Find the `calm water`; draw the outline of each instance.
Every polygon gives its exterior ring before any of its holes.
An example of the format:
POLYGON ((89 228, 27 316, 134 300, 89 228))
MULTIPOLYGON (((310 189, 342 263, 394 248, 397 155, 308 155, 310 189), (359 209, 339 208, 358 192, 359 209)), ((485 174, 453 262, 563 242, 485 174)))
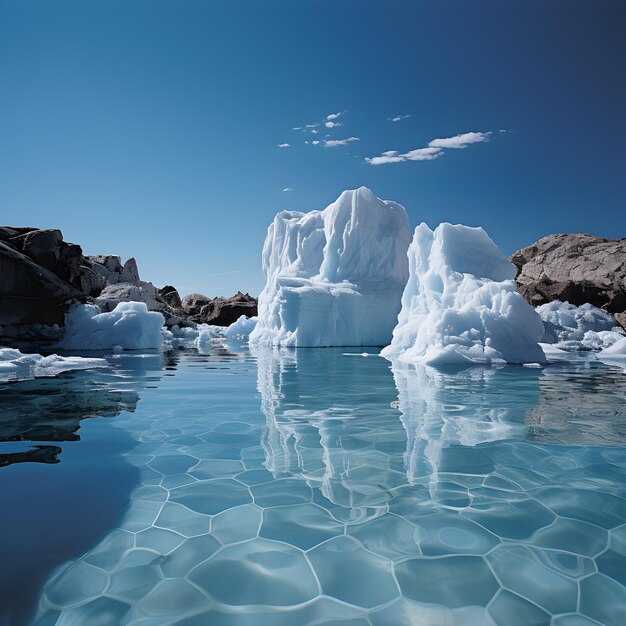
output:
POLYGON ((534 368, 442 370, 390 366, 382 357, 347 354, 345 349, 249 352, 245 346, 215 347, 211 354, 126 355, 110 357, 111 368, 0 387, 0 542, 3 566, 0 576, 0 624, 72 625, 163 624, 250 626, 550 625, 626 624, 626 373, 590 362, 534 368))

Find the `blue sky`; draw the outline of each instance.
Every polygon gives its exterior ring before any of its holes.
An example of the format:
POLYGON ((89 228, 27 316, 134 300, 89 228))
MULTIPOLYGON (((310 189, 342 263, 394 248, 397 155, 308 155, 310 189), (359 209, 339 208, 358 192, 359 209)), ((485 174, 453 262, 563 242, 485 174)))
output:
POLYGON ((622 1, 383 1, 93 0, 0 0, 0 223, 61 228, 66 239, 81 244, 86 253, 112 253, 137 257, 142 277, 159 285, 172 283, 185 293, 228 294, 240 289, 258 293, 263 283, 259 257, 267 226, 278 209, 324 209, 343 189, 367 185, 378 195, 404 204, 413 224, 447 221, 483 226, 506 254, 552 232, 584 231, 611 237, 626 237, 626 184, 624 148, 626 141, 626 10, 622 1), (446 142, 432 142, 468 133, 480 133, 446 142), (366 161, 387 153, 387 164, 366 161), (311 124, 317 133, 291 129, 311 124), (355 137, 344 145, 323 144, 355 137))

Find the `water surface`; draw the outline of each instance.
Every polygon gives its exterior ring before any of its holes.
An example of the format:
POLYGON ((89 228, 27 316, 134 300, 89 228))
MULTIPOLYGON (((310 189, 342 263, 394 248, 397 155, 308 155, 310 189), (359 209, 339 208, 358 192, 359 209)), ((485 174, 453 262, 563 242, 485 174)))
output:
MULTIPOLYGON (((588 361, 541 368, 508 367, 441 370, 393 365, 374 354, 364 357, 339 348, 251 352, 244 346, 215 346, 209 355, 185 352, 167 357, 112 356, 109 372, 79 372, 29 386, 61 397, 97 386, 92 408, 81 406, 79 416, 110 416, 81 422, 78 431, 70 415, 57 438, 46 439, 17 385, 2 388, 3 412, 23 427, 24 439, 61 447, 57 464, 17 462, 0 470, 3 493, 13 492, 10 510, 3 509, 0 528, 13 563, 29 557, 23 575, 46 572, 33 602, 35 624, 209 624, 213 626, 398 625, 570 625, 626 623, 626 420, 624 371, 588 361), (87 541, 41 566, 62 528, 87 531, 87 541), (41 520, 22 529, 19 545, 8 540, 23 520, 41 520), (46 501, 36 486, 54 480, 58 482, 46 501), (80 474, 93 490, 75 487, 80 474), (60 521, 47 526, 51 509, 60 521), (51 502, 64 491, 69 497, 51 502)), ((8 615, 18 601, 7 595, 8 615)))

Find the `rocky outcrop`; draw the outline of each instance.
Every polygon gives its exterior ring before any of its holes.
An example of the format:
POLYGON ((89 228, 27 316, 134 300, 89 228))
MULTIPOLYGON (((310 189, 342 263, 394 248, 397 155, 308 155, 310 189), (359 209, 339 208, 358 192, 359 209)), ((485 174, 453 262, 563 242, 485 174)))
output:
POLYGON ((556 300, 566 301, 576 305, 590 303, 615 315, 619 322, 624 326, 626 306, 626 239, 608 239, 580 233, 550 235, 513 254, 510 259, 518 271, 516 279, 518 290, 531 305, 536 306, 556 300))
POLYGON ((4 242, 0 241, 0 326, 8 325, 15 326, 39 323, 50 325, 63 323, 64 311, 67 304, 81 299, 83 294, 77 289, 54 273, 4 242))
POLYGON ((172 287, 164 299, 152 283, 141 281, 135 259, 130 257, 124 264, 117 255, 102 255, 84 256, 80 245, 64 242, 62 232, 57 229, 39 229, 28 227, 0 227, 0 326, 11 327, 11 331, 19 336, 23 331, 30 334, 34 325, 63 325, 65 310, 75 302, 95 302, 105 311, 110 311, 120 302, 131 300, 145 302, 149 309, 163 313, 168 324, 185 324, 185 314, 180 303, 172 294, 172 287))
MULTIPOLYGON (((230 298, 212 298, 199 294, 192 294, 182 299, 176 289, 169 284, 159 290, 152 283, 141 280, 135 258, 130 258, 124 263, 117 255, 98 255, 86 256, 79 245, 65 242, 59 229, 38 229, 30 227, 0 227, 0 336, 36 338, 39 326, 63 325, 66 310, 75 302, 94 302, 104 311, 111 311, 121 302, 133 301, 144 302, 151 311, 163 313, 167 325, 190 325, 193 321, 226 326, 237 320, 240 315, 256 316, 256 300, 247 294, 239 293, 230 298)), ((46 337, 50 339, 50 332, 46 330, 46 337)))
POLYGON ((222 326, 227 326, 235 322, 241 316, 252 317, 257 315, 257 300, 253 297, 246 293, 239 292, 233 296, 228 298, 218 297, 212 298, 196 293, 185 296, 182 301, 182 306, 189 318, 196 322, 222 326))

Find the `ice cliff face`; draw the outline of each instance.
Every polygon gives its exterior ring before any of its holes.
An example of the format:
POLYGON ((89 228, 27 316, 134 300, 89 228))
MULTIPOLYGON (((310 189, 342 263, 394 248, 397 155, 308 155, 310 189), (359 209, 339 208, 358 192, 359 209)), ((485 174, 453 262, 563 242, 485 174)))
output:
POLYGON ((379 199, 366 187, 344 191, 337 200, 322 211, 278 213, 269 229, 263 250, 263 268, 267 281, 259 299, 258 323, 250 338, 251 342, 303 347, 338 346, 383 346, 389 343, 401 304, 401 295, 408 276, 407 250, 411 237, 408 217, 402 205, 379 199))
POLYGON ((515 289, 515 268, 502 254, 495 244, 482 229, 442 223, 433 232, 425 223, 417 227, 408 253, 410 270, 410 275, 402 297, 402 308, 391 344, 381 353, 386 357, 408 362, 430 364, 510 363, 543 362, 545 357, 538 343, 542 339, 544 328, 540 317, 515 289))

